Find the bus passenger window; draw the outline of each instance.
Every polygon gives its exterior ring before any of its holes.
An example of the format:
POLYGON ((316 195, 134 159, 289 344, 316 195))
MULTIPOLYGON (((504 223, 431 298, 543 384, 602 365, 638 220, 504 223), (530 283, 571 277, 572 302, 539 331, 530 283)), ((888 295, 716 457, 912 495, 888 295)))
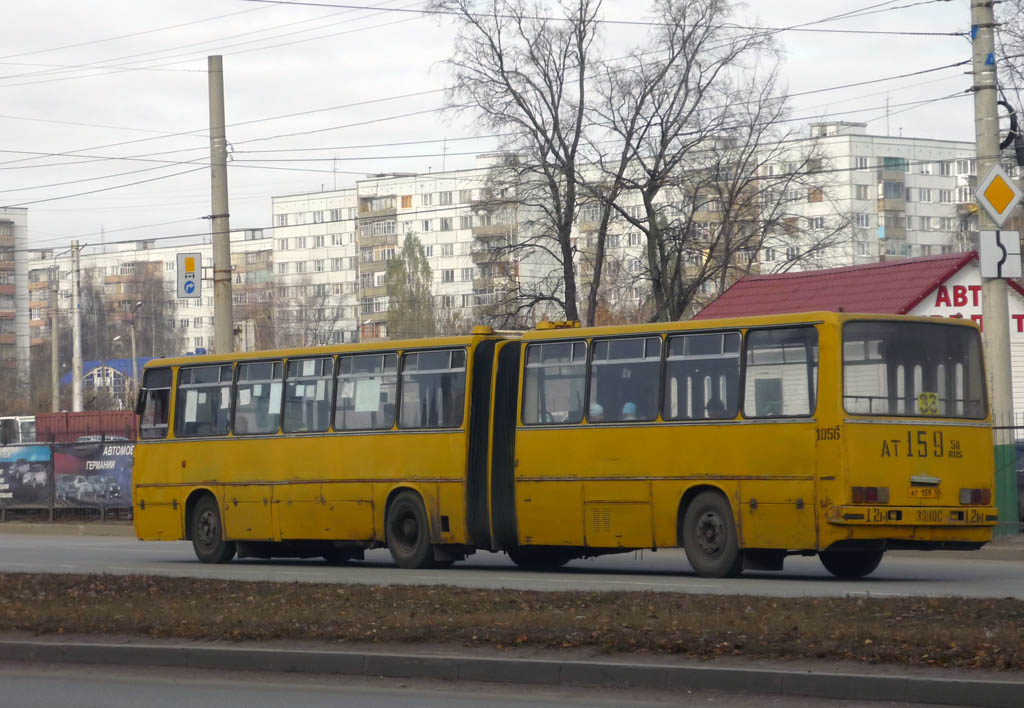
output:
POLYGON ((740 350, 740 335, 737 331, 670 336, 668 340, 664 399, 662 417, 667 420, 707 420, 736 418, 739 406, 740 350))
POLYGON ((454 428, 462 425, 465 401, 466 352, 461 350, 430 351, 406 353, 403 357, 402 384, 402 397, 399 418, 399 428, 454 428))
POLYGON ((230 427, 230 412, 232 367, 230 364, 182 367, 179 371, 176 399, 175 437, 198 437, 226 435, 230 427))
POLYGON ((319 358, 314 359, 290 360, 287 365, 287 374, 284 399, 283 432, 287 433, 300 432, 323 432, 329 429, 333 371, 333 358, 319 358))
MULTIPOLYGON (((526 424, 553 424, 578 423, 583 420, 586 373, 586 343, 582 341, 530 344, 526 350, 526 365, 523 389, 522 422, 526 424)), ((601 408, 601 416, 608 412, 601 408)))
POLYGON ((816 384, 818 349, 817 344, 817 330, 812 327, 782 329, 754 330, 747 333, 744 409, 744 417, 782 417, 811 415, 816 407, 816 384))
POLYGON ((167 368, 146 370, 143 377, 142 398, 140 425, 140 439, 160 439, 166 437, 168 428, 168 419, 172 378, 171 369, 167 368))
MULTIPOLYGON (((657 417, 658 394, 660 376, 661 337, 652 337, 603 340, 592 342, 589 412, 596 407, 604 412, 603 420, 609 422, 637 420, 650 421, 657 417)), ((591 422, 598 422, 593 414, 587 418, 591 422)))
POLYGON ((334 426, 335 430, 390 430, 394 425, 397 382, 397 354, 390 353, 338 357, 337 397, 334 426))
POLYGON ((272 362, 239 363, 234 400, 234 418, 233 433, 237 435, 278 433, 282 399, 282 379, 283 365, 280 361, 272 362))

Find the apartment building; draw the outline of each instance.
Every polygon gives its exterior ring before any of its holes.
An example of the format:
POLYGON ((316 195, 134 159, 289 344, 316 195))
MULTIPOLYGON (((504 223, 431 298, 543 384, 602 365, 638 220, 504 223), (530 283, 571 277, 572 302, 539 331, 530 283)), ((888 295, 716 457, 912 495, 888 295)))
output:
MULTIPOLYGON (((814 159, 820 167, 820 182, 789 194, 789 210, 800 219, 792 229, 766 242, 760 258, 763 270, 804 270, 869 263, 894 258, 931 255, 972 250, 977 244, 978 223, 974 192, 977 182, 974 142, 868 135, 865 123, 831 122, 811 124, 809 137, 795 141, 780 155, 815 155, 814 159), (807 250, 832 229, 831 241, 807 258, 807 250)), ((787 171, 784 159, 764 166, 763 175, 769 180, 787 171)))
MULTIPOLYGON (((5 207, 0 209, 0 365, 14 366, 16 361, 26 368, 29 361, 28 318, 26 294, 27 280, 25 245, 27 240, 28 212, 27 208, 5 207)), ((27 380, 28 370, 21 370, 18 377, 27 380)))
POLYGON ((292 332, 308 343, 361 341, 388 336, 389 301, 385 282, 389 262, 400 253, 407 233, 417 235, 431 269, 435 311, 442 322, 473 318, 474 309, 487 305, 496 288, 507 287, 511 273, 507 252, 499 252, 496 246, 516 237, 516 221, 503 209, 498 216, 485 190, 489 158, 483 157, 479 168, 430 174, 380 174, 357 180, 355 186, 338 190, 273 198, 275 290, 292 332))

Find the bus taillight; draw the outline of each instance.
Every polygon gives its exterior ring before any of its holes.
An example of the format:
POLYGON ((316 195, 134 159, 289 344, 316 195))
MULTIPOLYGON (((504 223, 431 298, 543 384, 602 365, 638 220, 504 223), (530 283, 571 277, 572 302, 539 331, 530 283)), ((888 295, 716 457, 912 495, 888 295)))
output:
POLYGON ((871 503, 888 503, 890 496, 888 487, 862 487, 856 486, 852 488, 852 502, 856 504, 871 503))

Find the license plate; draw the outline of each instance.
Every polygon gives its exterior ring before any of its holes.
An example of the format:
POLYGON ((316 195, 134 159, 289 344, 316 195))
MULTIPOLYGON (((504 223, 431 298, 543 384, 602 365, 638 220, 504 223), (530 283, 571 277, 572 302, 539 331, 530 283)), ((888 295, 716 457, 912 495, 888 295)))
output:
POLYGON ((908 494, 908 498, 931 499, 941 498, 940 487, 910 487, 908 494))

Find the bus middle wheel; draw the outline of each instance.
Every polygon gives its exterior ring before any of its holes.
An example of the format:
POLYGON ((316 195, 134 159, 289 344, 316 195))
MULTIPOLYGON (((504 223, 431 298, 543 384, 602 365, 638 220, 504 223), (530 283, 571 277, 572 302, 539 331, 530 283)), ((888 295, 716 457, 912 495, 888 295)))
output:
POLYGON ((705 491, 698 494, 688 506, 684 516, 683 529, 683 543, 688 561, 698 576, 711 578, 736 577, 743 571, 743 554, 739 547, 737 531, 731 508, 727 500, 719 492, 705 491))
POLYGON ((401 568, 416 569, 431 568, 434 564, 434 555, 430 537, 429 525, 425 509, 419 495, 409 491, 402 491, 395 497, 388 510, 385 524, 387 544, 393 560, 401 568))

